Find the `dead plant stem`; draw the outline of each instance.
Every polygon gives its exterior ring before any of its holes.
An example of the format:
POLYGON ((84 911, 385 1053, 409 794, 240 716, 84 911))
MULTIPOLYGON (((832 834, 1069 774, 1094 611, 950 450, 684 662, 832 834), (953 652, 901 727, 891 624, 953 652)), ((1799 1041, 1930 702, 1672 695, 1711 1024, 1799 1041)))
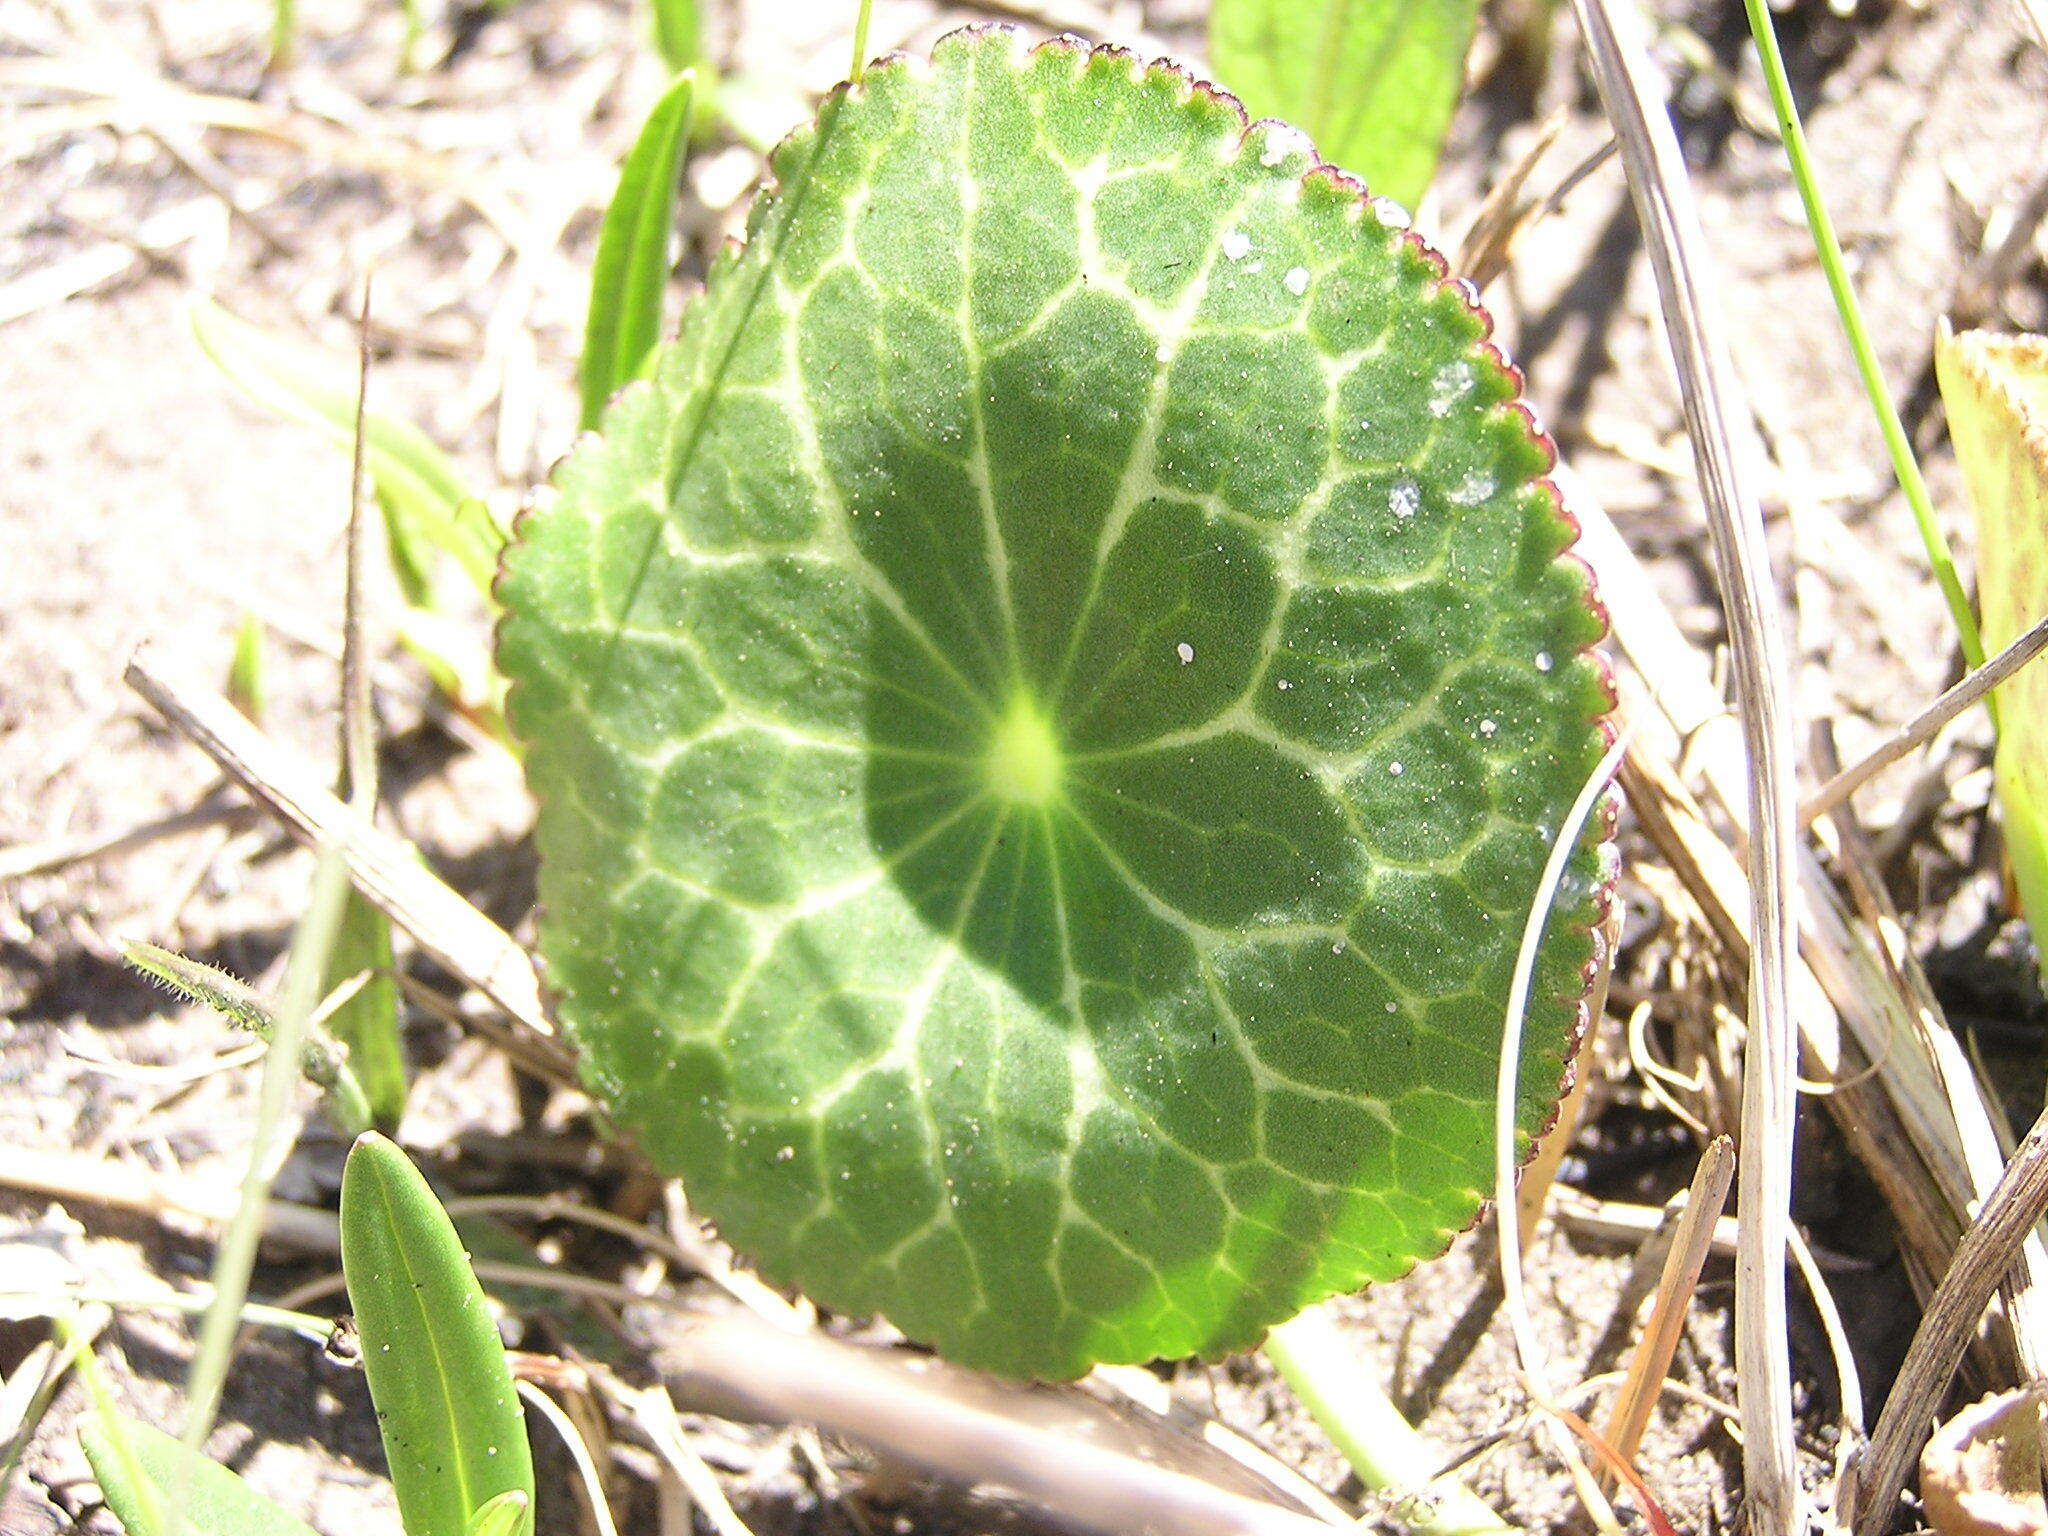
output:
POLYGON ((1738 1218, 1744 1240, 1736 1280, 1738 1394, 1747 1428, 1742 1463, 1755 1536, 1798 1536, 1804 1523, 1793 1430, 1785 1287, 1798 1041, 1790 1018, 1789 977, 1794 949, 1790 881, 1795 859, 1791 710, 1783 646, 1783 609, 1768 560, 1749 444, 1713 296, 1710 264, 1685 165, 1665 106, 1663 85, 1634 29, 1635 17, 1600 0, 1573 0, 1591 67, 1616 134, 1656 279, 1705 505, 1735 666, 1735 701, 1749 756, 1750 891, 1753 920, 1749 991, 1750 1028, 1744 1054, 1738 1218))

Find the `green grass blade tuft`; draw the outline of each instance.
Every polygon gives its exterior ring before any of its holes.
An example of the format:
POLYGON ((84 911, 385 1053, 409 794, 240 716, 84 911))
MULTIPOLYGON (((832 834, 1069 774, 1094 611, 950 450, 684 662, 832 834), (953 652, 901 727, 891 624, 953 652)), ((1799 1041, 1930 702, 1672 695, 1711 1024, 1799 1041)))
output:
POLYGON ((1431 183, 1459 93, 1477 15, 1477 0, 1214 0, 1209 27, 1209 54, 1221 82, 1240 97, 1251 116, 1275 116, 1297 123, 1311 135, 1330 162, 1361 178, 1371 190, 1412 208, 1431 183))
POLYGON ((602 222, 594 268, 580 378, 583 429, 595 429, 612 394, 640 372, 659 339, 671 264, 670 254, 678 178, 687 143, 696 91, 695 74, 685 71, 655 104, 622 168, 619 182, 602 222))
MULTIPOLYGON (((533 1471, 521 1408, 490 1310, 453 1227, 425 1180, 396 1145, 374 1132, 358 1140, 345 1166, 341 1202, 343 1263, 369 1383, 407 1536, 470 1536, 472 1520, 492 1499, 514 1491, 532 1503, 533 1471)), ((530 1530, 530 1516, 515 1528, 530 1530)))

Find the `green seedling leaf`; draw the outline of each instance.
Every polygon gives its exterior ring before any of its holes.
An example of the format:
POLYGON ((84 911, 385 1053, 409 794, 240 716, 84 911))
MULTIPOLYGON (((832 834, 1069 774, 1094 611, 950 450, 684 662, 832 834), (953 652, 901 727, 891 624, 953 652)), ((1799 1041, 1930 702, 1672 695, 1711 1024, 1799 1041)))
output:
POLYGON ((170 1536, 174 1526, 195 1536, 316 1536, 311 1527, 285 1511, 229 1468, 187 1450, 176 1438, 144 1424, 110 1414, 82 1425, 81 1440, 95 1478, 127 1536, 170 1536), (179 1510, 175 1523, 170 1511, 179 1510))
MULTIPOLYGON (((1995 655, 2048 614, 2048 338, 1972 332, 1939 337, 1936 352, 1937 373, 1953 442, 1976 523, 1982 639, 1986 653, 1995 655)), ((2048 668, 2036 661, 1997 689, 2000 725, 1995 767, 1997 791, 2021 905, 2036 941, 2044 983, 2048 983, 2048 668)))
POLYGON ((358 975, 364 978, 326 1017, 327 1031, 346 1049, 348 1061, 367 1099, 375 1128, 390 1134, 403 1115, 408 1089, 408 1078, 400 1026, 400 1015, 390 919, 358 892, 351 891, 328 965, 327 991, 351 984, 358 975))
MULTIPOLYGON (((1603 749, 1602 620, 1547 473, 1552 458, 1466 290, 1290 128, 1246 123, 1231 99, 1175 70, 1059 39, 1026 54, 1006 30, 954 33, 927 63, 884 59, 778 150, 743 247, 722 255, 650 380, 624 390, 507 553, 498 651, 539 812, 544 958, 595 1088, 738 1248, 831 1308, 878 1313, 965 1363, 1056 1378, 1112 1361, 1238 1349, 1314 1300, 1403 1272, 1469 1222, 1488 1186, 1503 1000, 1550 839, 1603 749)), ((1524 1133, 1548 1116, 1580 1005, 1602 863, 1584 849, 1550 923, 1526 1030, 1524 1133)))
POLYGON ((261 621, 253 614, 245 614, 236 631, 226 690, 229 701, 252 722, 261 724, 266 700, 264 657, 264 630, 261 621))
MULTIPOLYGON (((436 555, 449 556, 481 593, 488 593, 502 541, 488 515, 438 448, 412 424, 372 411, 365 418, 365 461, 385 523, 392 565, 408 604, 434 608, 436 555)), ((354 369, 337 361, 311 358, 207 303, 193 308, 192 327, 206 355, 241 389, 267 407, 318 428, 344 450, 352 449, 358 400, 354 369)))
POLYGON ((420 1174, 396 1145, 374 1132, 358 1139, 345 1166, 341 1199, 343 1264, 369 1382, 406 1536, 468 1536, 476 1513, 507 1491, 532 1499, 533 1473, 520 1405, 488 1305, 445 1212, 420 1174))
POLYGON ((671 73, 679 74, 691 69, 700 62, 701 34, 698 0, 651 0, 650 24, 656 51, 671 73))
POLYGON ((1221 81, 1240 96, 1249 114, 1287 118, 1308 131, 1331 162, 1362 178, 1373 191, 1412 208, 1433 176, 1463 81, 1464 62, 1474 30, 1478 0, 1214 0, 1209 27, 1210 56, 1221 81))
POLYGON ((514 1490, 496 1496, 478 1510, 471 1522, 469 1536, 517 1536, 529 1528, 530 1500, 524 1493, 514 1490))
POLYGON ((685 70, 655 105, 622 169, 618 186, 603 218, 594 269, 581 368, 582 427, 595 428, 606 404, 621 385, 638 375, 658 341, 671 264, 670 250, 678 177, 688 136, 696 87, 695 75, 685 70))

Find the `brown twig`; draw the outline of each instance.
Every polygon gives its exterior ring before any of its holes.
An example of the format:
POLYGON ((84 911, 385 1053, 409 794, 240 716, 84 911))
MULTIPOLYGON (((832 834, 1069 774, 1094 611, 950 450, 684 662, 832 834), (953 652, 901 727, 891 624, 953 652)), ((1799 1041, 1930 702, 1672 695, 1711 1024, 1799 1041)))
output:
POLYGON ((370 658, 366 642, 365 598, 368 572, 367 404, 371 371, 370 331, 371 279, 364 278, 358 321, 358 374, 352 438, 348 520, 346 534, 340 726, 341 792, 351 809, 368 821, 374 821, 378 797, 378 756, 370 658))

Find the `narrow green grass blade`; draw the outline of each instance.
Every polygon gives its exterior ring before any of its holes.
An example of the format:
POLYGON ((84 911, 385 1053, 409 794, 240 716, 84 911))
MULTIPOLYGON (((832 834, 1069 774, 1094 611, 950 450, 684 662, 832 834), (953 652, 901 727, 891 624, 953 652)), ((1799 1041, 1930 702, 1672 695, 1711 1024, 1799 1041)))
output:
POLYGON ((1459 94, 1477 11, 1476 0, 1214 0, 1209 29, 1210 56, 1221 82, 1240 97, 1250 115, 1283 117, 1307 130, 1331 163, 1361 178, 1372 191, 1411 207, 1429 186, 1459 94))
POLYGON ((357 1140, 344 1171, 341 1204, 343 1262, 369 1383, 407 1536, 470 1536, 472 1518, 492 1500, 511 1490, 533 1499, 533 1472, 521 1409, 494 1322, 453 1227, 424 1179, 395 1144, 373 1132, 357 1140))
POLYGON ((328 1032, 347 1049, 347 1058, 367 1100, 375 1128, 388 1133, 394 1131, 403 1113, 409 1085, 402 1041, 391 928, 388 916, 354 891, 345 910, 326 978, 329 992, 363 973, 367 978, 327 1019, 328 1032))
POLYGON ((595 428, 608 401, 622 385, 637 375, 659 338, 670 267, 670 240, 678 176, 686 145, 696 88, 695 74, 685 71, 656 103, 622 169, 619 183, 603 220, 594 269, 580 379, 583 429, 595 428))
POLYGON ((186 1382, 187 1420, 182 1441, 190 1452, 199 1453, 214 1421, 240 1322, 272 1180, 288 1148, 280 1138, 289 1099, 295 1089, 311 1016, 349 887, 347 866, 338 849, 322 848, 305 911, 294 932, 262 1072, 247 1163, 240 1186, 238 1207, 219 1239, 212 1267, 213 1300, 204 1318, 186 1382))
POLYGON ((1804 131, 1765 0, 1743 0, 1786 152, 1822 270, 1901 488, 1913 516, 1931 568, 1948 607, 1968 667, 1980 667, 1986 659, 1985 645, 1915 456, 1885 382, 1808 154, 1804 131))
POLYGON ((1444 1454, 1409 1424, 1329 1318, 1317 1307, 1270 1331, 1263 1351, 1368 1489, 1401 1496, 1405 1509, 1421 1512, 1401 1522, 1412 1536, 1516 1536, 1516 1531, 1451 1473, 1438 1475, 1444 1454))
MULTIPOLYGON (((1938 339, 1935 362, 1952 438, 1977 526, 1979 598, 1985 646, 1996 654, 2048 613, 2048 338, 1972 332, 1938 339)), ((2004 700, 1996 761, 1996 781, 2008 848, 2024 912, 2035 938, 2044 984, 2048 984, 2048 667, 2036 660, 1996 690, 2004 700)))
POLYGON ((697 0, 651 0, 651 30, 656 51, 671 72, 677 74, 690 70, 698 64, 701 47, 701 24, 697 0))
MULTIPOLYGON (((479 591, 488 595, 502 541, 488 517, 477 515, 472 494, 455 468, 425 434, 410 423, 373 411, 364 418, 366 464, 385 522, 393 567, 408 604, 434 607, 433 574, 436 553, 452 558, 479 591)), ((353 446, 357 402, 353 370, 313 359, 214 306, 200 303, 190 314, 194 333, 208 358, 250 397, 288 417, 315 426, 345 451, 353 446)))
POLYGON ((872 0, 859 0, 853 30, 852 59, 848 79, 856 83, 861 80, 868 61, 867 51, 872 13, 872 0))
POLYGON ((141 1423, 110 1416, 81 1428, 81 1443, 107 1502, 129 1536, 159 1536, 172 1528, 168 1513, 176 1490, 183 1490, 182 1529, 197 1536, 316 1536, 312 1528, 284 1510, 228 1468, 187 1450, 176 1438, 141 1423))

